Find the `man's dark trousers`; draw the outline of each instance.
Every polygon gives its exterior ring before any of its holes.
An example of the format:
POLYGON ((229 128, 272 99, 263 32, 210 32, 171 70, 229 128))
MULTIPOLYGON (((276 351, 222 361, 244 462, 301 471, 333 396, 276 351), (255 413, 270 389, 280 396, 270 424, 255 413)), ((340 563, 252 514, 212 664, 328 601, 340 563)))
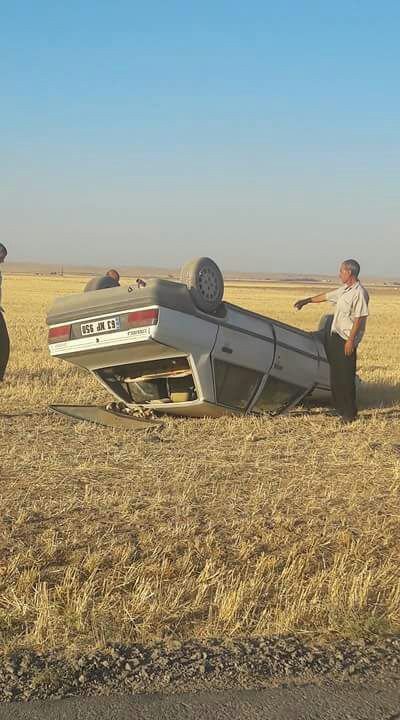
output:
POLYGON ((345 355, 344 347, 346 341, 340 337, 337 333, 329 333, 326 338, 325 342, 327 355, 330 365, 331 390, 334 407, 345 420, 352 420, 357 417, 356 394, 355 379, 356 381, 356 350, 349 356, 345 355))
POLYGON ((0 381, 2 380, 6 369, 9 357, 10 349, 9 337, 6 324, 2 313, 0 310, 0 381))

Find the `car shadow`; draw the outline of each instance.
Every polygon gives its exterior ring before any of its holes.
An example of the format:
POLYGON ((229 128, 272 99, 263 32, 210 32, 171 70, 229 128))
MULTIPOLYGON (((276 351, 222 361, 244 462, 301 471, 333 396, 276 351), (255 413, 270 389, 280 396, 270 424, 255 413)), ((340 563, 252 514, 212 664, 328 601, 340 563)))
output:
POLYGON ((400 405, 400 385, 391 383, 379 382, 361 382, 359 387, 358 396, 360 409, 378 409, 393 408, 394 405, 400 405))
MULTIPOLYGON (((362 417, 366 418, 376 416, 376 412, 370 413, 364 412, 369 410, 378 411, 378 415, 385 418, 400 418, 400 389, 400 385, 396 384, 380 382, 380 383, 361 381, 357 389, 359 410, 362 411, 362 417)), ((300 405, 290 411, 290 415, 315 415, 323 413, 330 414, 332 411, 332 406, 328 398, 326 400, 314 399, 312 396, 304 399, 300 405)))
POLYGON ((62 368, 58 366, 53 368, 48 368, 46 367, 34 369, 25 368, 21 369, 12 369, 8 370, 6 375, 7 383, 11 385, 15 381, 19 381, 22 379, 24 383, 37 382, 42 382, 47 385, 52 385, 71 377, 76 377, 83 374, 79 368, 66 366, 62 368))

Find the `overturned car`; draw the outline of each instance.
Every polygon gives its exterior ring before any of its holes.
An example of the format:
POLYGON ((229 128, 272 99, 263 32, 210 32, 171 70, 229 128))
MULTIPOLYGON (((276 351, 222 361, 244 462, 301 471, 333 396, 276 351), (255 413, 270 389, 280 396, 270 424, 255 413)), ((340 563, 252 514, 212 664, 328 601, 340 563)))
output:
POLYGON ((236 413, 282 413, 315 391, 330 392, 329 368, 323 342, 325 320, 317 332, 307 332, 223 301, 224 282, 218 266, 208 258, 200 258, 185 265, 181 272, 181 282, 154 278, 143 284, 98 290, 57 298, 48 312, 48 342, 51 355, 88 370, 102 383, 118 402, 129 408, 149 408, 158 413, 197 417, 214 416, 236 413))

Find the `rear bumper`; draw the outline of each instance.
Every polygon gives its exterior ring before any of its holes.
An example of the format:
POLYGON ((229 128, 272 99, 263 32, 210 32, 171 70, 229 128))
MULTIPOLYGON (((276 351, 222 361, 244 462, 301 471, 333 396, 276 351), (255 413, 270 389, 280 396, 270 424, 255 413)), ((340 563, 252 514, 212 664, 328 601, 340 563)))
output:
POLYGON ((54 357, 58 357, 81 367, 91 370, 122 364, 128 362, 138 361, 171 355, 171 348, 165 348, 155 341, 156 325, 142 328, 134 328, 107 334, 79 338, 57 343, 49 344, 50 354, 54 357))

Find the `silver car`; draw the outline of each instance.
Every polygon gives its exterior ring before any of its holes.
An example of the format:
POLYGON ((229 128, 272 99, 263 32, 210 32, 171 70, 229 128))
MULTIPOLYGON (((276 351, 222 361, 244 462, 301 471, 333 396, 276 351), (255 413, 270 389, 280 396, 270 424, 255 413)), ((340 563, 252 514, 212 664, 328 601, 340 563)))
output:
POLYGON ((86 369, 94 375, 117 400, 129 408, 147 407, 158 413, 197 417, 214 416, 236 413, 280 413, 291 407, 316 390, 326 392, 330 391, 329 370, 323 340, 326 322, 315 332, 307 332, 223 301, 223 278, 216 264, 208 258, 200 258, 182 268, 181 282, 159 279, 149 280, 143 288, 142 283, 60 297, 54 301, 47 318, 49 329, 48 341, 51 355, 86 369))

